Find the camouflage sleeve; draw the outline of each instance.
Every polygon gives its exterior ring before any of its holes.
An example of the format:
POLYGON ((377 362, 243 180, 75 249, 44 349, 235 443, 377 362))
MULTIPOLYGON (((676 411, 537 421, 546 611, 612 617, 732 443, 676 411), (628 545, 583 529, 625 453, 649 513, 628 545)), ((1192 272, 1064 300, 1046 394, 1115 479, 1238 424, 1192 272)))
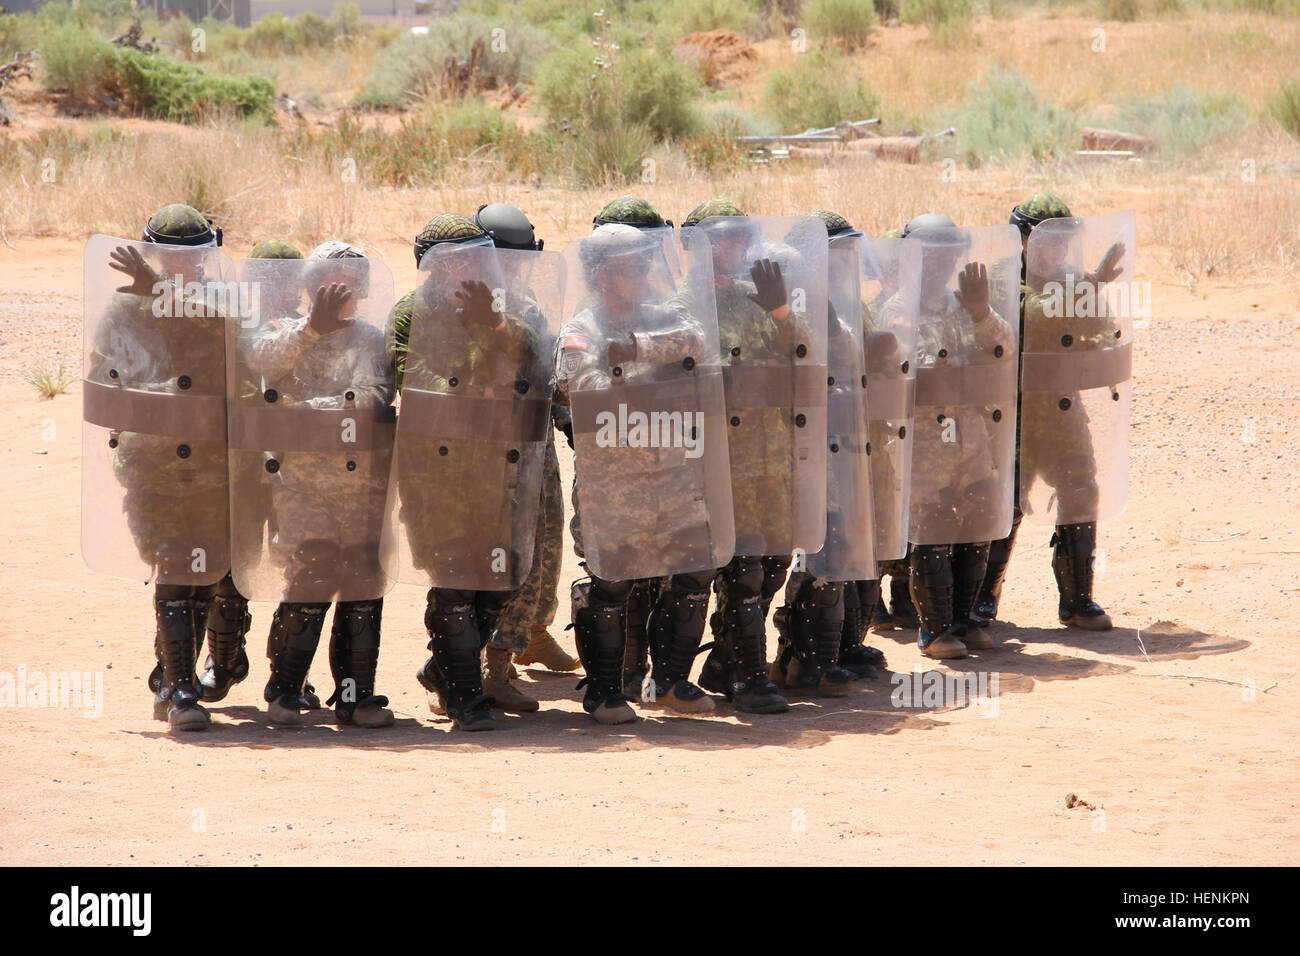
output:
POLYGON ((414 309, 415 289, 398 300, 390 313, 386 331, 386 342, 394 373, 395 388, 400 390, 403 382, 409 345, 411 322, 414 309))
POLYGON ((604 343, 594 322, 579 317, 565 326, 558 337, 556 344, 556 401, 564 405, 570 405, 572 391, 595 390, 610 387, 611 375, 606 363, 604 343))
POLYGON ((538 353, 543 343, 539 331, 523 320, 507 313, 502 313, 502 324, 492 330, 495 346, 512 360, 521 364, 527 362, 538 353))
POLYGON ((973 324, 977 343, 981 350, 991 351, 997 346, 1002 346, 1006 350, 1012 349, 1014 342, 1014 334, 1010 325, 990 306, 989 315, 984 319, 973 324))
POLYGON ((249 345, 247 359, 251 372, 271 380, 277 380, 289 375, 308 349, 322 338, 303 319, 285 324, 279 324, 266 331, 255 336, 249 345))
POLYGON ((345 354, 349 367, 346 391, 353 392, 353 399, 349 402, 344 395, 318 397, 307 402, 311 407, 337 409, 352 406, 358 408, 380 408, 391 404, 396 392, 391 363, 383 335, 379 330, 364 323, 356 323, 348 330, 332 334, 348 334, 354 341, 348 343, 345 354))

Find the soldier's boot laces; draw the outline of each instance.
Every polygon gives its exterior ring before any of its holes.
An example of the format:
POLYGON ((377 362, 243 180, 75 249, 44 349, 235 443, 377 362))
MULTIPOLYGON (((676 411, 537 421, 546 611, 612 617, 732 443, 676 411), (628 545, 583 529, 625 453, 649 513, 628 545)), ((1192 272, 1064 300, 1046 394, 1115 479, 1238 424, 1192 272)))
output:
POLYGON ((167 707, 165 716, 171 732, 203 730, 211 723, 210 714, 200 705, 201 689, 195 674, 195 649, 197 638, 195 627, 195 603, 193 598, 177 599, 155 599, 156 625, 156 654, 161 664, 160 694, 164 695, 167 707))
POLYGON ((902 575, 891 575, 890 588, 890 606, 891 622, 895 629, 909 630, 918 629, 921 625, 919 610, 913 602, 909 578, 902 575))
POLYGON ((853 673, 856 679, 876 678, 887 666, 884 653, 865 644, 868 625, 874 611, 879 605, 879 580, 860 581, 845 584, 845 615, 841 638, 839 658, 840 666, 853 673))
POLYGON ((589 604, 590 581, 579 581, 573 585, 573 627, 577 649, 586 674, 575 689, 585 689, 583 707, 594 719, 603 724, 620 724, 634 721, 636 717, 622 688, 622 671, 625 641, 625 607, 621 605, 589 604))
POLYGON ((373 693, 381 638, 382 599, 357 602, 339 602, 336 606, 329 647, 331 671, 335 682, 335 692, 326 703, 335 707, 336 720, 341 724, 349 724, 366 728, 378 728, 392 725, 395 719, 392 711, 387 708, 389 698, 373 693))
POLYGON ((1062 624, 1090 630, 1108 630, 1113 626, 1110 616, 1092 599, 1093 579, 1093 564, 1096 547, 1096 523, 1091 522, 1057 526, 1051 541, 1054 548, 1052 563, 1060 595, 1059 618, 1062 624))
POLYGON ((972 617, 972 610, 985 577, 990 543, 961 543, 952 546, 954 624, 956 633, 969 650, 986 650, 994 647, 994 643, 983 628, 990 622, 982 618, 977 620, 972 617))
POLYGON ((490 711, 494 699, 483 690, 480 660, 482 642, 476 613, 472 602, 445 600, 440 597, 425 617, 432 636, 431 647, 436 668, 445 682, 444 700, 446 713, 457 730, 478 731, 495 729, 496 723, 490 711))
POLYGON ((298 604, 282 603, 273 615, 272 636, 267 645, 276 651, 271 663, 271 676, 263 694, 268 704, 268 717, 273 724, 293 726, 303 724, 302 711, 310 708, 302 690, 319 642, 329 604, 324 603, 298 604))
POLYGON ((1011 531, 1007 537, 991 543, 984 580, 974 607, 973 617, 991 622, 997 618, 1005 577, 1022 516, 1018 508, 1014 516, 1011 531))
POLYGON ((492 696, 498 709, 518 713, 535 712, 539 710, 539 702, 523 693, 510 682, 510 664, 513 653, 508 649, 488 646, 484 652, 483 686, 484 692, 492 696))
POLYGON ((967 647, 955 633, 952 620, 953 596, 952 565, 948 548, 941 546, 916 546, 913 551, 910 570, 911 585, 921 623, 918 633, 918 646, 925 656, 935 659, 959 659, 968 656, 967 647))
POLYGON ((707 591, 692 592, 669 588, 664 591, 651 615, 648 629, 651 650, 654 699, 648 702, 683 713, 707 713, 716 709, 713 700, 698 686, 689 680, 689 675, 702 638, 709 595, 707 591))
POLYGON ((648 637, 648 622, 652 609, 651 588, 646 582, 636 582, 630 591, 626 605, 626 639, 623 666, 623 688, 625 693, 640 698, 644 684, 650 673, 650 647, 648 637))
MULTIPOLYGON (((580 661, 567 653, 545 627, 533 627, 530 632, 529 642, 525 650, 514 657, 520 665, 538 664, 553 672, 572 672, 580 666, 580 661)), ((517 673, 508 676, 518 677, 517 673)))
POLYGON ((248 676, 249 668, 245 639, 252 622, 247 602, 242 596, 217 594, 206 616, 206 630, 209 652, 200 681, 204 702, 217 702, 223 700, 234 685, 240 683, 248 676))
POLYGON ((801 588, 790 611, 788 648, 789 656, 785 671, 786 685, 806 692, 829 696, 845 696, 850 690, 854 674, 838 665, 838 657, 843 629, 843 587, 837 583, 810 581, 801 588))

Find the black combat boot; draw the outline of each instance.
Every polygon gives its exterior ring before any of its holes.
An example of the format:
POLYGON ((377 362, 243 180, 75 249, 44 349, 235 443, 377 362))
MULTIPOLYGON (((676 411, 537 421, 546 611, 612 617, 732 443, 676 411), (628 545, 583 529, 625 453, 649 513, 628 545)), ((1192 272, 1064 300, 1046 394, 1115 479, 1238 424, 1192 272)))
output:
POLYGON ((853 673, 856 679, 873 678, 886 668, 885 655, 877 649, 866 645, 865 640, 869 624, 875 610, 880 603, 880 583, 878 579, 846 582, 844 603, 845 613, 841 639, 839 659, 840 666, 853 673))
POLYGON ((954 631, 969 649, 985 650, 994 647, 993 641, 982 628, 990 622, 985 619, 973 620, 971 615, 976 599, 984 581, 990 547, 990 543, 961 543, 952 545, 953 605, 954 631))
POLYGON ((844 696, 849 691, 854 674, 838 665, 839 650, 843 634, 844 618, 843 608, 844 586, 842 582, 826 582, 809 578, 800 585, 788 610, 787 634, 783 636, 781 653, 772 673, 773 679, 784 681, 784 686, 826 696, 844 696))
POLYGON ((918 608, 914 605, 910 589, 910 571, 908 576, 898 575, 891 575, 890 584, 890 609, 891 621, 895 629, 910 630, 920 628, 921 624, 918 608))
POLYGON ((249 662, 246 652, 246 635, 251 625, 248 601, 235 590, 228 574, 211 599, 211 606, 204 615, 209 652, 201 679, 204 702, 215 702, 223 700, 234 685, 244 680, 249 672, 249 662))
POLYGON ((626 723, 636 719, 635 713, 628 704, 628 698, 622 689, 622 671, 625 647, 625 602, 614 604, 592 599, 592 581, 574 582, 571 591, 575 642, 586 676, 576 685, 576 689, 585 689, 583 708, 598 722, 608 724, 626 723))
POLYGON ((654 703, 684 713, 705 713, 715 710, 712 699, 699 687, 689 681, 689 675, 702 638, 709 596, 708 589, 691 588, 675 579, 663 590, 650 617, 648 632, 653 666, 652 675, 655 687, 654 703))
POLYGON ((273 615, 268 647, 276 652, 271 664, 271 676, 263 695, 268 704, 268 716, 272 723, 287 725, 302 724, 302 711, 310 708, 303 691, 307 675, 317 647, 329 605, 325 603, 281 603, 273 615))
POLYGON ((373 694, 380 642, 382 611, 382 599, 361 602, 339 602, 336 606, 330 641, 330 664, 335 683, 335 691, 328 703, 334 705, 338 722, 369 728, 391 726, 394 722, 394 714, 387 707, 389 698, 373 694))
POLYGON ((991 543, 984 580, 972 614, 972 619, 990 622, 997 619, 998 611, 1005 577, 1022 517, 1022 512, 1017 508, 1014 512, 1012 528, 1007 537, 991 543))
POLYGON ((195 674, 195 648, 197 641, 195 626, 195 601, 193 597, 177 598, 160 597, 155 594, 156 630, 155 649, 162 671, 158 694, 166 703, 166 718, 172 732, 204 729, 210 725, 210 715, 200 704, 201 690, 195 674))
POLYGON ((918 645, 924 655, 936 659, 954 659, 967 657, 967 647, 954 632, 953 619, 953 584, 950 546, 942 545, 918 545, 913 547, 910 568, 911 588, 920 619, 918 634, 918 645))
POLYGON ((1096 547, 1096 523, 1090 522, 1057 526, 1051 541, 1054 549, 1052 562, 1060 596, 1059 617, 1062 624, 1075 626, 1089 630, 1106 630, 1112 627, 1111 617, 1092 599, 1093 579, 1093 563, 1096 547))
POLYGON ((451 718, 456 729, 468 731, 490 730, 495 728, 495 720, 489 711, 494 699, 483 692, 480 655, 484 643, 474 603, 474 591, 435 589, 425 619, 431 638, 430 646, 435 667, 445 685, 443 696, 447 715, 451 718))

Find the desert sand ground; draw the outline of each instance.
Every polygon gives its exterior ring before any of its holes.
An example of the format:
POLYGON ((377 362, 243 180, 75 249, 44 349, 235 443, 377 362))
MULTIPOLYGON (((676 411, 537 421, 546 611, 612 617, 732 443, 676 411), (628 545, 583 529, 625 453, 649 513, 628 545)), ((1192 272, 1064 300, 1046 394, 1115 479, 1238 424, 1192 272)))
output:
MULTIPOLYGON (((254 604, 250 678, 214 708, 211 730, 174 739, 150 714, 153 619, 149 587, 88 573, 79 555, 80 387, 47 402, 20 380, 22 368, 57 361, 79 366, 81 324, 80 241, 18 238, 0 252, 0 441, 6 465, 0 562, 0 674, 88 671, 103 676, 102 714, 51 707, 0 707, 0 862, 7 864, 443 864, 563 863, 1106 864, 1294 864, 1300 861, 1295 766, 1300 727, 1294 622, 1300 617, 1300 485, 1293 442, 1300 384, 1293 294, 1265 284, 1199 285, 1195 292, 1155 277, 1156 320, 1139 334, 1136 352, 1130 501, 1126 514, 1101 525, 1096 592, 1117 623, 1102 635, 1058 627, 1047 528, 1026 523, 1010 571, 995 647, 951 668, 999 675, 993 706, 896 708, 889 678, 860 683, 849 698, 798 701, 788 715, 752 717, 721 704, 715 716, 686 719, 643 707, 636 725, 602 728, 581 712, 575 677, 528 670, 521 684, 543 702, 539 715, 505 717, 494 734, 463 735, 430 714, 413 674, 425 655, 422 592, 401 584, 388 595, 378 683, 399 716, 395 728, 374 731, 337 727, 327 710, 299 729, 274 729, 264 720, 262 643, 273 607, 254 604)), ((896 674, 949 669, 920 657, 911 634, 877 640, 896 674)), ((381 246, 403 289, 415 275, 406 246, 381 246)), ((567 587, 554 632, 569 646, 567 587)), ((318 688, 330 683, 323 650, 312 672, 318 688)), ((580 573, 566 539, 566 580, 580 573)))

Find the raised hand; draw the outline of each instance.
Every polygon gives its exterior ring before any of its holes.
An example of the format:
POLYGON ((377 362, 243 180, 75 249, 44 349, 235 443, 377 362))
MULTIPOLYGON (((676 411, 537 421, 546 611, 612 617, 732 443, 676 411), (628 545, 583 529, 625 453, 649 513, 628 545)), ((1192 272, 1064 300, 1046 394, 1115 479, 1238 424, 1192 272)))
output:
POLYGON ((1097 283, 1107 283, 1111 282, 1123 273, 1123 268, 1117 265, 1127 250, 1123 242, 1116 242, 1109 247, 1097 269, 1091 274, 1091 278, 1097 283))
POLYGON ((958 289, 955 294, 957 300, 976 322, 983 321, 989 314, 990 293, 987 269, 983 263, 971 262, 966 265, 964 269, 958 276, 958 289))
POLYGON ((352 292, 344 283, 332 283, 325 286, 318 287, 314 295, 308 321, 309 326, 319 335, 327 335, 344 327, 348 323, 342 319, 342 311, 353 296, 352 292))
POLYGON ((485 283, 475 280, 464 280, 461 284, 462 288, 455 292, 459 311, 473 322, 493 327, 499 323, 500 315, 493 310, 493 297, 491 291, 485 283))
POLYGON ((749 272, 757 292, 749 294, 748 298, 765 311, 771 313, 780 309, 788 304, 788 297, 779 262, 764 258, 756 261, 749 272))
POLYGON ((155 287, 162 279, 145 260, 138 249, 128 246, 118 246, 110 254, 110 267, 127 275, 132 281, 130 285, 118 287, 116 291, 141 295, 156 295, 155 287))

